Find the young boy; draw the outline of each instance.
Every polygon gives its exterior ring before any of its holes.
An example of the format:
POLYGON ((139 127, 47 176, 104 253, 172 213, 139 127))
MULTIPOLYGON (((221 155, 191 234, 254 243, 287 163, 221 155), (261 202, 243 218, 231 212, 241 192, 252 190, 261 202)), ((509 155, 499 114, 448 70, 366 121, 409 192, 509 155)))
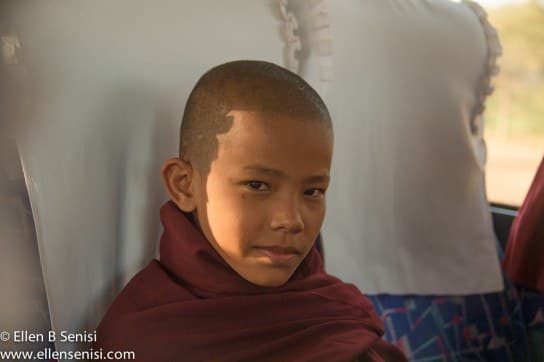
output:
POLYGON ((328 187, 333 145, 333 134, 330 116, 321 98, 302 78, 274 64, 258 61, 235 61, 212 68, 196 84, 186 104, 180 135, 180 156, 166 161, 162 174, 170 200, 160 211, 164 232, 160 242, 160 261, 154 260, 130 281, 114 302, 97 329, 98 340, 96 346, 105 350, 134 351, 139 361, 215 361, 264 360, 405 361, 404 357, 395 347, 380 339, 384 330, 370 303, 355 287, 324 273, 321 257, 314 245, 325 215, 325 191, 328 187))

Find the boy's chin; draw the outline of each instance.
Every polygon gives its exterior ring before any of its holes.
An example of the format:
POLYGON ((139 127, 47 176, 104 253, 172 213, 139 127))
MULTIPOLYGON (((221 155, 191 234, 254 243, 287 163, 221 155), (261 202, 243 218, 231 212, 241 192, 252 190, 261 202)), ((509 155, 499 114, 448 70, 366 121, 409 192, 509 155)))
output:
POLYGON ((265 287, 278 287, 284 285, 291 277, 294 271, 280 270, 256 270, 255 272, 249 273, 239 273, 242 277, 251 283, 258 286, 265 287))

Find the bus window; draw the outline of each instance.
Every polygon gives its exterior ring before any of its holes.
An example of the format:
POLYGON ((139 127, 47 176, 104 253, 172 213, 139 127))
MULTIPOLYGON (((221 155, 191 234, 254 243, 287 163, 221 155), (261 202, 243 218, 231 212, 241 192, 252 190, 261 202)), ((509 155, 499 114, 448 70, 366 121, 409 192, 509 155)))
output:
POLYGON ((544 0, 485 0, 481 3, 486 7, 490 21, 498 30, 503 48, 503 54, 499 61, 501 72, 494 80, 495 92, 488 100, 485 115, 485 137, 487 145, 486 185, 489 200, 494 203, 519 207, 525 196, 544 153, 544 0))

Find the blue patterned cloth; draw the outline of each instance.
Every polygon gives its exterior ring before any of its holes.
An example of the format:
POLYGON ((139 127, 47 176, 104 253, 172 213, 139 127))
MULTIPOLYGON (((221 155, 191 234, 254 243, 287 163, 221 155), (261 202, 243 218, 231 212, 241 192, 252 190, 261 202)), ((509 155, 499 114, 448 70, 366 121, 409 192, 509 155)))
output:
POLYGON ((544 293, 542 293, 519 287, 518 289, 518 293, 520 297, 524 314, 524 318, 526 326, 530 330, 535 329, 544 328, 544 293))
MULTIPOLYGON (((368 296, 373 303, 377 312, 381 317, 386 329, 385 339, 395 344, 403 350, 410 361, 421 362, 458 361, 527 362, 543 362, 534 347, 530 353, 528 333, 537 339, 544 326, 543 312, 544 304, 544 295, 517 288, 504 275, 505 287, 504 292, 462 296, 440 295, 390 295, 384 294, 368 296)), ((499 254, 502 260, 502 253, 499 247, 499 254)))
POLYGON ((544 362, 544 293, 529 290, 524 288, 518 287, 518 292, 520 296, 524 317, 525 324, 527 328, 532 361, 537 362, 544 362))

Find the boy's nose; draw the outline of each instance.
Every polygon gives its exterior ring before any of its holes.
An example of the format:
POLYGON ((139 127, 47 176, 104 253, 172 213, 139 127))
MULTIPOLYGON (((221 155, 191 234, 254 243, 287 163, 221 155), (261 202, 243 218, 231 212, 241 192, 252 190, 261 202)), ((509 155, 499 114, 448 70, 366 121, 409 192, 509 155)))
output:
POLYGON ((294 198, 285 198, 271 207, 273 215, 270 225, 273 230, 282 230, 289 233, 296 233, 301 232, 304 228, 304 224, 300 210, 299 202, 294 198))

